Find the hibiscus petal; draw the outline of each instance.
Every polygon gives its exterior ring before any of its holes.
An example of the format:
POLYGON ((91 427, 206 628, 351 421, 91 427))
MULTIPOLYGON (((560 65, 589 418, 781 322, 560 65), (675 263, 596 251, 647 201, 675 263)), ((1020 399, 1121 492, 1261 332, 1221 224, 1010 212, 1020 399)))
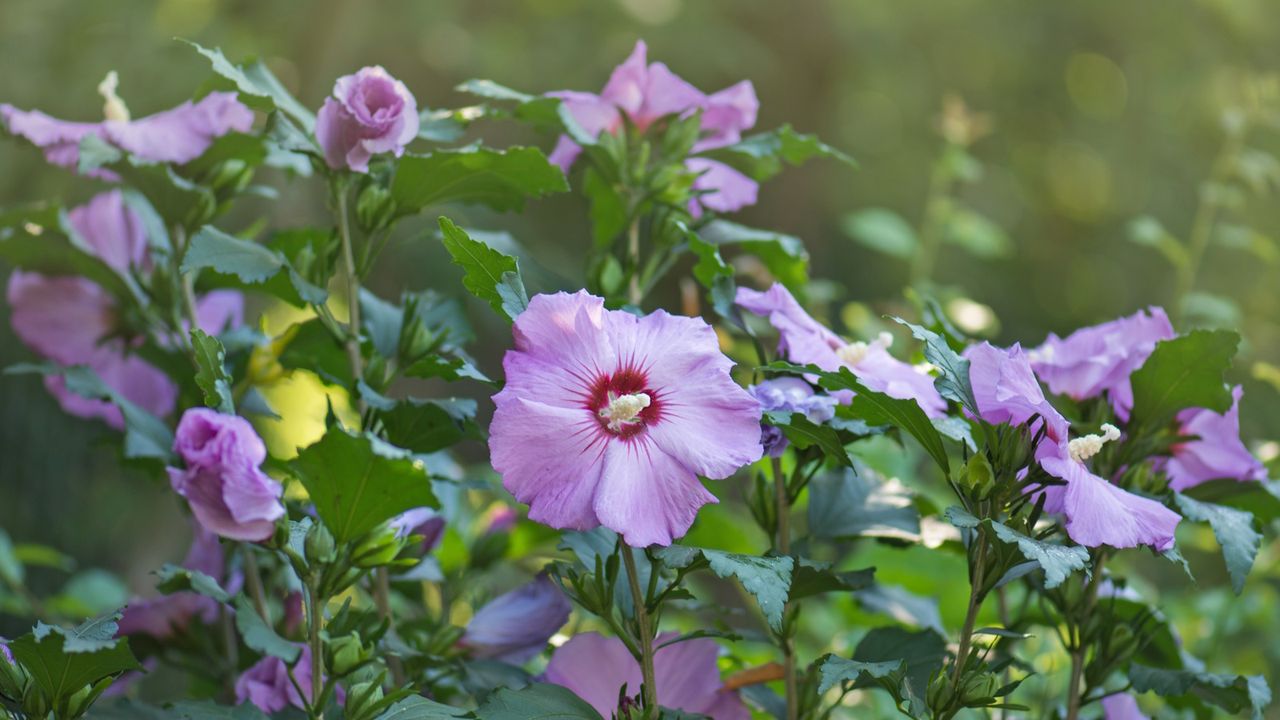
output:
POLYGON ((666 546, 687 532, 701 506, 719 501, 699 483, 694 472, 663 451, 642 434, 629 441, 612 440, 607 444, 599 483, 592 506, 601 524, 623 535, 625 542, 634 547, 657 545, 666 546))
POLYGON ((97 285, 83 278, 67 277, 49 277, 34 273, 16 271, 11 274, 7 289, 7 300, 12 308, 11 323, 16 335, 37 352, 63 365, 85 364, 96 353, 99 341, 110 333, 114 325, 114 302, 107 292, 97 285))
POLYGON ((544 676, 547 682, 566 687, 588 703, 604 717, 613 717, 618 706, 619 690, 624 687, 628 696, 639 696, 643 676, 640 667, 621 641, 595 633, 579 633, 557 649, 548 664, 544 676))
POLYGON ((206 333, 217 335, 227 330, 237 328, 243 324, 244 298, 240 292, 231 290, 214 290, 197 299, 196 308, 197 322, 206 333))
POLYGON ((100 259, 119 272, 126 272, 131 267, 143 267, 147 254, 147 240, 141 220, 133 210, 125 205, 123 194, 118 189, 97 194, 86 203, 71 210, 68 214, 68 220, 77 233, 100 259))
POLYGON ((711 136, 701 140, 694 146, 693 151, 697 152, 738 142, 741 137, 741 132, 755 126, 759 104, 752 82, 744 80, 723 90, 710 95, 705 100, 705 106, 702 117, 702 129, 711 131, 711 136))
POLYGON ((542 650, 550 639, 568 620, 572 607, 560 588, 544 574, 529 583, 496 598, 477 611, 468 624, 461 642, 470 648, 475 656, 483 658, 498 658, 513 664, 522 664, 542 650))
POLYGON ((637 113, 645 102, 645 94, 648 87, 647 46, 643 41, 637 41, 630 56, 613 71, 601 94, 604 100, 620 108, 631 116, 637 113))
MULTIPOLYGON (((716 701, 722 684, 717 663, 720 647, 714 640, 703 638, 679 642, 659 649, 654 656, 655 678, 659 703, 665 707, 700 713, 716 701)), ((676 638, 676 633, 665 633, 658 638, 658 645, 676 638)))
POLYGON ((1265 480, 1266 470, 1262 463, 1250 453, 1241 440, 1239 424, 1239 403, 1243 391, 1239 385, 1233 388, 1233 404, 1224 414, 1198 408, 1184 411, 1179 414, 1182 435, 1195 436, 1195 440, 1175 446, 1167 468, 1171 488, 1179 491, 1214 479, 1227 478, 1243 481, 1265 480))
POLYGON ((758 194, 759 184, 742 173, 722 163, 699 157, 686 159, 686 165, 690 171, 699 174, 694 182, 694 189, 704 192, 694 200, 699 205, 710 210, 723 213, 733 212, 756 203, 758 194))
POLYGON ((108 121, 102 125, 106 139, 142 159, 154 162, 186 163, 202 155, 218 137, 233 131, 246 132, 251 129, 254 118, 253 112, 239 102, 234 92, 212 92, 195 103, 188 101, 174 108, 130 122, 108 121))
POLYGON ((671 115, 684 115, 702 107, 707 97, 702 92, 674 73, 664 63, 654 63, 649 66, 647 73, 647 83, 642 106, 637 110, 630 113, 634 122, 640 127, 644 127, 664 116, 671 115))
POLYGON ((1050 457, 1040 460, 1045 470, 1067 482, 1063 500, 1063 511, 1067 518, 1066 527, 1069 536, 1077 543, 1090 547, 1105 545, 1116 548, 1130 548, 1148 544, 1161 553, 1173 547, 1175 530, 1182 517, 1158 502, 1129 492, 1088 471, 1083 464, 1065 457, 1050 457))

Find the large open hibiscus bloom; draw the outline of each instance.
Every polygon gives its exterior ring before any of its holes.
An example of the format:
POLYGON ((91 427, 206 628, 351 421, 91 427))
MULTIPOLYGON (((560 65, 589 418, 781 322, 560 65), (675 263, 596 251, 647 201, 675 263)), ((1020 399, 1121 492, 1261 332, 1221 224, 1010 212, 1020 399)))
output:
POLYGON ((698 475, 720 480, 761 457, 759 404, 729 376, 732 362, 720 352, 714 330, 702 320, 657 312, 645 317, 605 309, 603 299, 582 292, 536 296, 514 325, 515 347, 503 358, 507 386, 493 398, 496 405, 489 443, 494 466, 515 498, 530 505, 529 518, 557 528, 588 529, 603 525, 620 533, 631 546, 667 545, 688 530, 700 506, 717 501, 700 483, 698 475))

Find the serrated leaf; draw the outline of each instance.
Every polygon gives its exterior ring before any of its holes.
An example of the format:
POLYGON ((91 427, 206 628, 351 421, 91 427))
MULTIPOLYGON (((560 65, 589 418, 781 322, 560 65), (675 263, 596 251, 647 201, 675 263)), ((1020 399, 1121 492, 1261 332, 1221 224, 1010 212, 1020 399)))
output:
POLYGON ((976 416, 980 414, 974 397, 970 379, 970 362, 950 347, 946 339, 933 331, 894 316, 896 322, 907 327, 915 338, 923 342, 925 359, 939 369, 941 374, 935 380, 935 388, 942 397, 958 402, 976 416))
POLYGON ((550 162, 538 148, 516 146, 501 150, 473 146, 457 150, 439 150, 428 155, 406 155, 398 159, 390 190, 399 215, 415 214, 428 207, 453 202, 481 204, 498 211, 522 210, 526 200, 568 190, 568 185, 560 168, 550 162))
POLYGON ((705 560, 709 568, 720 578, 734 577, 754 596, 770 627, 776 631, 781 631, 784 609, 789 595, 794 563, 792 557, 764 557, 674 545, 657 552, 663 563, 673 567, 687 567, 699 559, 705 560))
POLYGON ((766 413, 767 422, 781 429, 788 440, 799 449, 818 447, 826 457, 841 465, 851 466, 852 462, 837 432, 831 427, 812 422, 802 413, 790 413, 783 411, 771 411, 766 413))
POLYGON ((749 227, 723 220, 715 220, 700 229, 702 239, 719 247, 734 246, 757 257, 774 277, 794 293, 802 297, 804 286, 808 283, 809 254, 802 241, 794 236, 749 227))
POLYGON ((796 566, 790 589, 789 599, 793 601, 815 595, 830 592, 852 592, 865 589, 873 585, 875 568, 868 568, 852 571, 836 571, 831 568, 830 564, 801 558, 796 566))
POLYGON ((266 112, 278 109, 286 113, 309 133, 315 128, 315 115, 294 98, 262 63, 257 61, 237 66, 227 59, 219 48, 209 49, 191 41, 183 40, 210 61, 213 71, 228 82, 239 94, 240 100, 253 109, 266 112))
POLYGON ((942 665, 946 652, 945 640, 938 634, 930 630, 910 631, 893 626, 871 629, 855 647, 852 660, 834 663, 828 671, 825 664, 836 656, 828 656, 822 667, 823 686, 828 688, 839 682, 852 679, 857 688, 878 686, 890 693, 903 711, 912 717, 922 717, 925 696, 930 678, 942 665))
POLYGON ((964 529, 976 528, 981 524, 987 525, 1001 542, 1016 545, 1023 557, 1038 563, 1045 573, 1045 587, 1051 589, 1058 586, 1077 570, 1088 571, 1089 555, 1087 549, 1081 546, 1067 546, 1031 538, 991 519, 979 519, 957 505, 946 509, 945 516, 952 525, 964 529))
POLYGON ((1130 425, 1156 426, 1168 420, 1181 410, 1192 407, 1206 408, 1219 413, 1225 412, 1232 405, 1232 397, 1224 380, 1224 374, 1230 367, 1240 339, 1237 333, 1221 330, 1198 330, 1176 338, 1159 342, 1142 367, 1131 375, 1134 402, 1130 425))
POLYGON ((865 246, 884 254, 904 260, 910 260, 918 251, 919 242, 913 227, 896 212, 882 208, 866 208, 846 215, 842 222, 843 231, 852 239, 865 246))
POLYGON ((442 242, 455 263, 464 269, 463 285, 471 294, 489 303, 495 311, 513 320, 528 306, 528 300, 519 276, 518 262, 515 258, 504 254, 473 238, 446 217, 440 217, 439 222, 442 233, 442 242))
POLYGON ((1240 594, 1260 548, 1263 539, 1254 516, 1246 511, 1195 500, 1179 492, 1174 496, 1178 506, 1184 516, 1189 520, 1209 523, 1221 548, 1235 594, 1240 594))
POLYGON ((432 490, 425 466, 409 452, 366 433, 354 435, 339 427, 330 429, 319 441, 301 450, 290 466, 298 475, 315 506, 317 512, 338 543, 345 543, 360 537, 380 524, 407 510, 419 507, 439 508, 439 503, 432 490))
POLYGON ((231 380, 225 368, 225 351, 221 342, 198 328, 190 331, 193 351, 197 367, 195 381, 202 392, 206 406, 227 414, 234 414, 234 404, 231 386, 231 380))
POLYGON ((438 354, 433 354, 419 359, 404 369, 403 374, 408 377, 426 378, 437 378, 449 381, 457 381, 463 379, 469 379, 492 384, 492 380, 485 375, 466 358, 449 356, 438 354))
POLYGON ((754 134, 743 139, 735 144, 708 151, 701 156, 722 162, 742 172, 758 182, 766 181, 780 172, 785 165, 797 166, 813 158, 831 158, 851 167, 857 167, 857 163, 848 155, 827 145, 813 135, 797 133, 790 125, 784 124, 775 130, 754 134))
POLYGON ((120 614, 116 613, 90 620, 73 629, 68 629, 37 623, 33 631, 11 642, 9 647, 14 656, 28 671, 35 682, 55 704, 89 684, 124 671, 141 669, 125 638, 114 638, 120 614))
POLYGON ((601 716, 586 702, 565 687, 543 683, 533 683, 518 690, 500 688, 491 694, 477 710, 475 715, 482 720, 602 720, 601 716))
POLYGON ((1261 720, 1264 709, 1271 703, 1271 691, 1264 676, 1259 675, 1251 676, 1207 673, 1190 670, 1158 669, 1135 663, 1129 667, 1128 676, 1136 693, 1153 692, 1165 697, 1191 696, 1234 713, 1250 710, 1254 720, 1261 720))
POLYGON ((297 307, 305 307, 310 304, 321 305, 327 301, 328 291, 312 284, 294 269, 282 253, 257 243, 232 236, 210 225, 205 225, 194 234, 181 264, 181 271, 185 273, 208 268, 218 273, 234 277, 246 285, 258 285, 263 290, 297 307))
POLYGON ((899 482, 887 480, 869 468, 860 467, 856 473, 848 469, 819 475, 811 481, 808 508, 808 527, 815 537, 831 539, 848 539, 860 537, 886 538, 913 541, 918 539, 920 534, 919 512, 914 506, 912 494, 899 482))
POLYGON ((156 574, 159 579, 156 587, 163 593, 168 594, 187 591, 194 592, 222 603, 230 603, 231 595, 226 592, 214 578, 202 572, 171 564, 165 564, 156 574))
POLYGON ((301 652, 300 646, 281 637, 257 613, 253 605, 245 595, 240 594, 234 600, 236 626, 246 645, 257 652, 281 659, 291 665, 298 660, 301 652))
POLYGON ((825 693, 834 686, 843 682, 871 681, 887 678, 903 669, 904 661, 863 662, 839 657, 833 654, 827 654, 823 659, 820 668, 820 678, 819 693, 825 693))
POLYGON ((420 453, 429 453, 445 449, 463 439, 483 439, 483 434, 475 420, 478 405, 473 398, 412 398, 393 400, 377 393, 360 380, 359 389, 361 396, 375 411, 383 424, 387 440, 396 446, 420 453))

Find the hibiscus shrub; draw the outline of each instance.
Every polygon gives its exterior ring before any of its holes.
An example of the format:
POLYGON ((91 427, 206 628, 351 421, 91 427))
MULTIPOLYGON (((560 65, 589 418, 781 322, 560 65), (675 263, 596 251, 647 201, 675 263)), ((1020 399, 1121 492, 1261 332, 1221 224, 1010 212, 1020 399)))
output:
POLYGON ((57 552, 0 539, 1 611, 36 621, 30 633, 0 644, 0 714, 10 718, 640 718, 1013 717, 1205 717, 1216 710, 1260 716, 1271 697, 1266 679, 1209 667, 1182 651, 1169 619, 1139 593, 1130 558, 1146 553, 1184 567, 1175 532, 1182 523, 1206 523, 1219 542, 1232 588, 1240 594, 1277 504, 1263 467, 1239 438, 1240 390, 1225 379, 1240 338, 1228 330, 1179 332, 1158 307, 1029 348, 970 341, 918 284, 910 317, 872 340, 847 340, 807 313, 808 258, 799 239, 725 221, 785 166, 820 157, 852 166, 850 157, 788 127, 752 134, 758 103, 750 81, 708 95, 648 58, 641 42, 598 94, 564 91, 530 95, 481 80, 463 85, 479 104, 450 112, 421 108, 410 90, 380 66, 340 78, 315 115, 257 62, 238 65, 203 47, 215 75, 196 100, 135 120, 107 77, 103 122, 70 122, 0 104, 4 130, 101 190, 80 207, 16 207, 0 213, 0 256, 15 267, 7 285, 14 331, 40 360, 8 371, 40 377, 65 411, 117 430, 122 460, 169 484, 194 536, 185 560, 155 568, 155 592, 95 616, 96 599, 39 598, 24 585, 26 565, 59 564, 57 552), (462 227, 445 216, 413 242, 440 243, 462 271, 462 284, 379 297, 363 286, 396 228, 431 209, 462 204, 516 212, 535 199, 574 190, 586 196, 585 288, 570 293, 523 276, 509 237, 462 227), (321 180, 333 215, 329 226, 277 228, 229 220, 245 196, 275 196, 255 179, 321 180), (324 424, 303 447, 269 451, 259 431, 292 410, 273 406, 270 383, 299 372, 320 378, 324 424), (875 546, 884 558, 954 557, 963 594, 933 599, 916 596, 858 563, 875 546), (500 373, 475 361, 461 295, 470 293, 512 330, 500 373), (554 148, 453 146, 479 117, 531 125, 554 148), (680 316, 652 306, 651 291, 678 278, 686 306, 680 316), (716 540, 729 532, 753 539, 755 553, 731 552, 716 540), (269 322, 245 317, 248 297, 276 311, 269 322), (963 608, 962 623, 943 623, 936 604, 963 608), (714 531, 694 528, 723 499, 714 531), (852 599, 862 624, 833 610, 852 599), (466 395, 493 396, 491 413, 466 395), (490 463, 474 462, 486 440, 490 463))

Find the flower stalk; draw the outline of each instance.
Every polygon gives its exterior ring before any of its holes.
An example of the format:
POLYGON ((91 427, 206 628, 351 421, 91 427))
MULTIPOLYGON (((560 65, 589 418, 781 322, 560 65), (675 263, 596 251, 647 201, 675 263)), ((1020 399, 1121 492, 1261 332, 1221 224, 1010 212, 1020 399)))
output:
MULTIPOLYGON (((789 601, 784 607, 783 615, 785 624, 780 637, 780 644, 784 659, 784 680, 785 696, 788 720, 795 720, 798 716, 798 696, 794 642, 789 621, 791 606, 789 601)), ((777 537, 776 542, 777 551, 784 556, 790 556, 790 502, 786 479, 783 473, 780 458, 771 458, 775 492, 777 537)))
POLYGON ((641 590, 638 572, 631 547, 624 544, 620 548, 632 597, 640 655, 643 682, 642 697, 645 720, 652 720, 658 717, 659 711, 655 678, 653 641, 654 635, 646 603, 646 597, 641 590))

